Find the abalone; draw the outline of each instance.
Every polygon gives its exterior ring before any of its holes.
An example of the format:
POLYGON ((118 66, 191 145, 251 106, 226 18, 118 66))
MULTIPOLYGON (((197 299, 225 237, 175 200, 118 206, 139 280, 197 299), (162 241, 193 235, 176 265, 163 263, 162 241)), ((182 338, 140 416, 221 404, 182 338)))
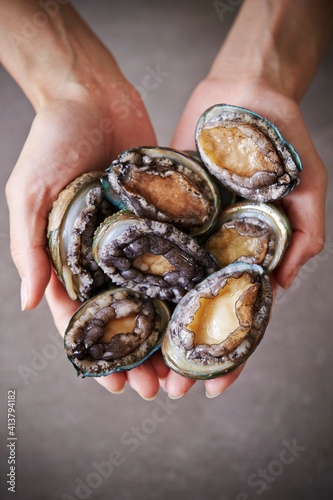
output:
POLYGON ((168 308, 163 302, 157 299, 152 299, 142 294, 123 288, 112 288, 88 300, 79 308, 70 321, 66 331, 64 340, 67 356, 80 375, 96 377, 105 375, 122 370, 130 370, 144 361, 160 347, 170 316, 168 308))
POLYGON ((162 346, 162 351, 166 364, 176 372, 193 379, 208 379, 218 377, 231 371, 245 361, 253 352, 263 337, 269 318, 272 302, 272 291, 270 281, 260 266, 245 264, 231 264, 208 277, 188 293, 178 304, 171 318, 162 346))
POLYGON ((158 297, 163 300, 179 301, 183 295, 197 283, 217 269, 217 264, 210 254, 195 241, 191 236, 180 231, 172 225, 138 217, 130 211, 120 211, 107 219, 101 224, 95 234, 93 244, 93 254, 96 261, 102 269, 111 279, 114 283, 146 294, 151 297, 158 297))
POLYGON ((101 183, 104 173, 95 171, 80 176, 70 183, 59 195, 53 206, 49 219, 47 234, 51 259, 59 278, 65 287, 71 299, 86 300, 103 289, 109 280, 94 261, 92 254, 92 244, 94 232, 102 220, 119 209, 105 198, 101 183))
POLYGON ((220 104, 212 107, 205 111, 198 121, 196 132, 196 141, 199 154, 202 161, 210 172, 223 184, 237 194, 245 198, 261 202, 265 202, 279 199, 287 195, 299 182, 299 173, 301 169, 301 161, 293 147, 283 139, 278 129, 265 118, 245 108, 224 104, 220 104))
POLYGON ((290 223, 286 215, 272 204, 244 201, 227 208, 222 212, 218 228, 210 237, 205 246, 216 258, 220 268, 224 267, 234 262, 240 262, 260 265, 269 274, 279 265, 290 242, 292 232, 290 223))
POLYGON ((221 198, 219 189, 203 165, 195 158, 185 153, 168 148, 152 147, 140 147, 126 151, 119 155, 108 170, 108 180, 113 189, 121 198, 126 207, 140 217, 172 224, 179 229, 194 236, 201 235, 209 232, 214 226, 219 216, 221 205, 221 198))

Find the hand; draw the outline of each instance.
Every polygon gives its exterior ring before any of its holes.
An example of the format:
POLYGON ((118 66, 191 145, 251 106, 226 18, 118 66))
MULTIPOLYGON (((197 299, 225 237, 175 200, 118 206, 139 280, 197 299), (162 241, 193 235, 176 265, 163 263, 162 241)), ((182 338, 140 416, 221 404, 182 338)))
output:
MULTIPOLYGON (((163 379, 167 376, 169 369, 165 364, 160 352, 156 352, 149 359, 137 367, 129 371, 123 371, 94 379, 109 391, 113 393, 121 393, 124 391, 126 382, 145 399, 153 399, 156 395, 159 389, 159 379, 163 379)), ((46 297, 50 307, 56 326, 63 337, 70 319, 80 305, 78 301, 72 301, 68 296, 66 291, 53 270, 50 282, 46 291, 46 297)))
MULTIPOLYGON (((196 124, 201 114, 210 106, 221 103, 231 104, 247 108, 265 117, 278 127, 284 139, 293 145, 300 156, 303 166, 303 171, 300 176, 301 182, 290 194, 277 203, 287 215, 290 220, 293 230, 292 241, 281 264, 272 277, 272 284, 275 292, 278 284, 287 290, 295 278, 301 266, 323 249, 325 235, 325 199, 327 184, 327 175, 326 170, 316 151, 303 121, 298 105, 291 99, 267 86, 253 82, 246 85, 242 81, 238 86, 222 79, 207 79, 198 85, 188 102, 172 140, 171 147, 182 150, 191 150, 195 149, 194 137, 196 124)), ((206 392, 212 395, 218 395, 238 377, 243 366, 227 375, 205 382, 206 392)), ((194 382, 171 372, 162 384, 175 395, 186 392, 194 382)))
POLYGON ((322 250, 325 239, 325 201, 327 185, 327 172, 312 142, 303 120, 297 103, 290 98, 277 92, 270 87, 254 83, 237 87, 221 80, 207 79, 197 87, 187 105, 174 136, 172 146, 179 149, 193 149, 195 128, 197 122, 202 112, 214 104, 223 103, 236 105, 247 108, 264 116, 278 127, 284 139, 294 147, 300 156, 304 168, 300 176, 301 182, 290 194, 277 203, 284 211, 290 220, 293 230, 292 242, 286 253, 282 263, 275 275, 278 284, 285 289, 289 287, 296 276, 301 266, 322 250))
MULTIPOLYGON (((48 215, 60 191, 71 181, 86 171, 104 170, 118 154, 131 147, 156 144, 156 139, 147 112, 139 95, 124 77, 111 53, 89 28, 70 4, 59 6, 57 15, 49 16, 47 7, 34 0, 5 2, 0 0, 3 15, 0 20, 0 60, 26 94, 37 112, 30 133, 7 185, 6 193, 10 212, 11 248, 13 259, 22 280, 22 309, 32 309, 39 303, 47 286, 46 296, 57 327, 62 335, 70 319, 80 304, 71 300, 53 271, 51 280, 51 267, 47 250, 46 231, 48 215), (48 23, 27 43, 13 44, 6 33, 18 33, 18 20, 24 17, 32 19, 37 9, 46 9, 44 15, 48 17, 48 23)), ((155 355, 148 361, 130 372, 123 372, 98 379, 107 389, 117 392, 122 390, 126 381, 144 397, 153 397, 159 389, 158 377, 163 377, 168 370, 159 356, 155 355)))
MULTIPOLYGON (((97 169, 104 170, 119 153, 131 147, 156 144, 156 139, 144 105, 132 87, 124 80, 116 85, 111 80, 108 88, 97 89, 96 85, 91 93, 79 87, 75 96, 49 102, 38 111, 25 145, 7 185, 7 194, 11 223, 11 249, 13 258, 23 282, 22 309, 31 309, 40 302, 50 278, 51 270, 47 247, 46 235, 47 219, 53 203, 60 191, 72 180, 84 172, 97 169)), ((151 397, 159 390, 158 375, 163 376, 166 367, 156 355, 157 361, 148 361, 130 372, 123 372, 99 379, 100 383, 108 389, 116 392, 122 389, 127 378, 130 385, 145 397, 151 397)), ((62 335, 70 319, 80 304, 71 300, 53 272, 52 278, 48 286, 46 296, 57 327, 62 335)))
MULTIPOLYGON (((13 46, 6 34, 17 30, 17 18, 34 16, 37 0, 2 2, 4 13, 0 21, 0 57, 3 64, 22 88, 38 112, 25 145, 7 186, 7 193, 11 223, 11 245, 13 258, 22 279, 22 302, 24 310, 34 308, 41 299, 50 276, 50 263, 45 249, 47 217, 53 202, 61 189, 70 181, 85 171, 105 168, 116 154, 130 147, 155 144, 154 134, 142 102, 120 73, 112 57, 70 5, 61 7, 57 16, 48 19, 48 25, 26 44, 13 46), (88 142, 82 147, 83 132, 88 142)), ((292 243, 275 277, 279 284, 287 288, 295 277, 301 265, 321 250, 324 242, 324 204, 327 181, 326 171, 311 141, 296 103, 289 95, 302 97, 330 40, 331 28, 329 12, 332 8, 331 2, 323 0, 319 7, 309 0, 303 3, 254 1, 244 2, 236 22, 226 42, 218 55, 208 78, 197 87, 186 108, 175 134, 172 146, 178 149, 194 149, 194 127, 202 112, 210 106, 222 102, 247 107, 265 116, 280 129, 285 138, 300 154, 304 169, 300 184, 281 204, 291 221, 294 231, 292 243), (285 94, 259 82, 270 81, 286 89, 285 94), (302 21, 295 27, 295 15, 302 21)), ((126 380, 145 397, 153 397, 157 391, 157 377, 170 396, 176 397, 185 393, 194 382, 172 372, 164 365, 160 355, 156 354, 135 370, 103 378, 99 381, 113 391, 121 389, 126 380)), ((70 301, 58 281, 53 277, 48 288, 47 296, 56 322, 62 333, 77 305, 70 301)), ((241 372, 243 365, 232 373, 205 383, 208 394, 216 395, 227 387, 241 372)))

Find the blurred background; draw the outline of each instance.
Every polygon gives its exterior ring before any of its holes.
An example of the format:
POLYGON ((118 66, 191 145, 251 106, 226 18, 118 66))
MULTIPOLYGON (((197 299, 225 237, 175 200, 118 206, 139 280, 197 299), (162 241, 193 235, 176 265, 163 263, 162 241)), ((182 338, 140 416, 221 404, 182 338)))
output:
MULTIPOLYGON (((66 356, 44 300, 35 311, 20 313, 19 279, 10 257, 8 215, 3 190, 1 195, 0 228, 1 269, 0 430, 0 498, 10 498, 6 483, 8 449, 6 445, 7 429, 7 391, 15 388, 17 396, 17 498, 28 500, 88 498, 125 500, 178 499, 232 500, 333 499, 332 450, 332 325, 333 186, 330 182, 327 206, 327 243, 321 254, 304 266, 294 284, 287 293, 280 291, 263 342, 249 361, 240 379, 220 397, 210 400, 205 397, 204 386, 200 381, 181 399, 172 402, 161 389, 155 401, 145 402, 129 386, 122 395, 112 395, 91 379, 78 379, 66 356)), ((206 74, 237 13, 238 2, 226 1, 229 7, 221 20, 213 3, 203 0, 158 2, 133 0, 118 2, 80 0, 73 3, 88 23, 114 54, 127 78, 138 87, 149 69, 159 67, 166 75, 155 88, 146 92, 143 97, 156 130, 160 145, 168 145, 184 106, 194 87, 206 74)), ((22 148, 34 115, 32 107, 10 76, 0 67, 0 122, 1 186, 4 186, 22 148)), ((332 98, 333 48, 327 54, 301 106, 314 143, 328 169, 332 168, 333 115, 332 98)))

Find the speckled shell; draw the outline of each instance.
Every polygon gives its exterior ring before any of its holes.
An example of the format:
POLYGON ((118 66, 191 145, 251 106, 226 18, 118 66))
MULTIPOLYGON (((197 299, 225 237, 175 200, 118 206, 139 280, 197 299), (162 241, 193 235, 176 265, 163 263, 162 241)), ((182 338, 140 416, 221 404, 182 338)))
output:
MULTIPOLYGON (((274 235, 274 246, 271 250, 271 254, 260 264, 268 275, 281 263, 285 252, 290 243, 292 233, 292 229, 289 221, 286 215, 274 205, 266 203, 258 203, 250 201, 244 201, 235 204, 222 212, 220 218, 219 227, 211 237, 215 234, 219 232, 224 224, 230 222, 237 220, 257 220, 270 227, 274 235)), ((252 258, 241 258, 236 262, 244 262, 250 264, 256 263, 252 258)), ((209 251, 209 239, 206 246, 209 251)))
POLYGON ((221 197, 219 188, 205 168, 196 158, 187 154, 170 148, 152 147, 140 147, 131 149, 120 154, 107 171, 109 182, 113 189, 122 199, 127 208, 140 217, 167 223, 171 223, 179 229, 194 236, 201 235, 210 232, 218 219, 221 208, 221 197), (181 213, 172 214, 170 208, 175 200, 179 198, 174 190, 181 184, 184 188, 186 195, 197 204, 197 214, 194 214, 193 206, 190 214, 186 214, 186 206, 183 205, 181 213), (205 214, 203 223, 199 217, 199 206, 204 208, 205 214), (148 188, 153 181, 153 190, 157 197, 152 199, 152 188, 148 188), (157 193, 155 180, 158 175, 159 180, 157 193), (136 186, 136 190, 133 189, 133 181, 136 186))
POLYGON ((73 203, 78 199, 82 192, 86 188, 95 186, 100 184, 100 180, 104 173, 99 171, 93 171, 82 175, 75 179, 62 190, 53 204, 52 211, 50 212, 47 232, 49 249, 52 262, 60 280, 65 287, 70 297, 74 300, 78 298, 76 286, 73 283, 73 276, 67 264, 66 257, 62 248, 62 234, 66 219, 73 203))
POLYGON ((139 293, 123 288, 113 288, 100 294, 85 302, 76 312, 71 319, 66 330, 64 340, 64 345, 68 358, 78 373, 84 377, 98 377, 107 375, 124 370, 130 370, 142 363, 154 352, 160 348, 162 341, 170 316, 169 310, 165 303, 157 299, 151 299, 139 293), (78 320, 84 324, 97 312, 103 308, 111 304, 116 300, 128 299, 129 298, 143 298, 151 301, 157 314, 157 320, 153 331, 149 337, 141 344, 139 348, 126 356, 122 358, 111 361, 97 360, 91 358, 80 360, 71 356, 70 352, 75 346, 77 342, 77 329, 76 324, 78 320))
POLYGON ((256 113, 244 108, 225 104, 220 104, 212 107, 205 111, 198 121, 196 132, 196 142, 200 158, 207 168, 220 182, 240 196, 253 200, 261 202, 265 202, 279 199, 285 196, 296 186, 299 181, 299 173, 301 170, 301 162, 298 155, 292 146, 283 139, 278 129, 265 118, 256 113), (244 177, 232 172, 214 163, 204 150, 200 141, 200 137, 203 130, 221 126, 226 122, 233 122, 235 127, 242 124, 249 125, 261 132, 269 141, 272 145, 271 149, 277 152, 278 156, 283 167, 283 172, 269 175, 264 172, 260 172, 255 174, 250 177, 244 177))
POLYGON ((260 266, 244 264, 231 264, 208 277, 187 294, 178 304, 171 318, 162 346, 162 354, 167 365, 176 372, 187 377, 195 379, 211 379, 226 374, 240 365, 252 354, 262 338, 268 323, 272 302, 272 291, 270 281, 260 266), (232 352, 217 358, 208 356, 203 360, 196 355, 196 351, 199 347, 186 349, 185 346, 188 341, 191 345, 194 333, 186 328, 191 323, 198 308, 198 302, 201 297, 212 297, 217 295, 228 278, 234 277, 244 272, 249 273, 254 280, 261 283, 260 291, 256 301, 253 317, 252 327, 243 340, 232 352))
MULTIPOLYGON (((220 195, 221 204, 222 210, 229 206, 234 204, 236 201, 236 196, 234 192, 229 189, 220 182, 217 182, 217 187, 219 191, 220 195)), ((200 163, 202 167, 206 169, 206 168, 200 157, 198 153, 198 151, 190 150, 186 150, 183 152, 192 157, 198 162, 200 163)))
POLYGON ((163 300, 170 300, 177 303, 183 295, 199 281, 217 269, 215 259, 190 236, 177 229, 171 224, 140 218, 131 212, 125 210, 108 217, 96 230, 93 243, 93 254, 97 263, 116 285, 127 287, 133 290, 144 293, 151 297, 158 297, 163 300), (169 250, 172 254, 170 261, 175 268, 174 272, 167 272, 162 276, 142 272, 132 266, 131 262, 138 255, 132 256, 133 250, 128 246, 137 244, 143 240, 148 240, 141 255, 149 253, 166 256, 169 250), (159 249, 160 244, 168 248, 164 251, 159 249), (176 277, 174 273, 178 273, 176 277))

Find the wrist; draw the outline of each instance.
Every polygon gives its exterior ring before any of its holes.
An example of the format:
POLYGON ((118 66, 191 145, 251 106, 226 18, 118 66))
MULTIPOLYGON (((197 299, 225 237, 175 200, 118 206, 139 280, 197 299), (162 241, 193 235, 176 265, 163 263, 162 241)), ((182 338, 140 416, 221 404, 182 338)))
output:
POLYGON ((60 99, 95 98, 102 94, 109 85, 116 86, 123 85, 126 81, 112 55, 85 23, 74 9, 69 5, 60 5, 56 15, 48 15, 44 4, 33 0, 14 0, 1 6, 4 12, 0 24, 0 59, 4 66, 20 86, 37 112, 49 102, 60 99), (44 26, 40 26, 35 32, 31 27, 28 38, 27 25, 37 19, 36 14, 47 19, 44 26))
POLYGON ((222 48, 216 57, 208 78, 221 78, 228 79, 238 86, 248 82, 271 89, 299 102, 306 91, 329 43, 332 35, 332 28, 328 20, 333 7, 329 0, 319 0, 318 5, 308 0, 296 0, 292 2, 285 0, 275 2, 268 0, 245 0, 236 20, 222 48))

